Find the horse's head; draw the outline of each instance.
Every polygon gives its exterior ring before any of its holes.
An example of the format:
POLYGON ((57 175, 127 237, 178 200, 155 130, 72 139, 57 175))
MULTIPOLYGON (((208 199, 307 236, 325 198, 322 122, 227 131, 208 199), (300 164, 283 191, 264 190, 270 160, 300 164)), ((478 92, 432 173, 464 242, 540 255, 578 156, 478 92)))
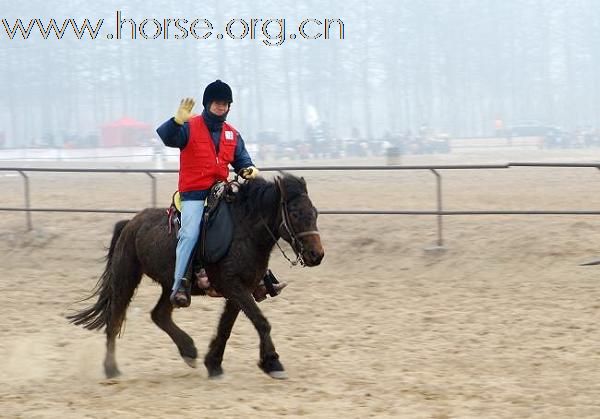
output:
POLYGON ((284 175, 276 179, 281 197, 280 203, 282 220, 279 229, 280 236, 291 245, 296 254, 306 266, 316 266, 320 264, 324 256, 324 252, 317 226, 318 211, 313 205, 308 195, 305 179, 288 174, 284 175))

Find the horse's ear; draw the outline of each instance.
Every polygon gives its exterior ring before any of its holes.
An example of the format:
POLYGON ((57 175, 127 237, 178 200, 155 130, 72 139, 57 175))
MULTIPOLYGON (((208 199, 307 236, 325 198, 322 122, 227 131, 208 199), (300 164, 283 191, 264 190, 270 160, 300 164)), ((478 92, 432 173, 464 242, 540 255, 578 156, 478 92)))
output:
POLYGON ((304 177, 300 177, 300 180, 302 184, 306 187, 306 185, 307 185, 305 180, 304 177))

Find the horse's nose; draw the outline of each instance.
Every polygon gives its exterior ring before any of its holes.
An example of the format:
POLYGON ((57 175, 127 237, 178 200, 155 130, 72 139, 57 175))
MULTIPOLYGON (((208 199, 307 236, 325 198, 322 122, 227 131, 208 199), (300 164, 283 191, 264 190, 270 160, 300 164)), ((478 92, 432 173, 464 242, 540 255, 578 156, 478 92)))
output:
POLYGON ((309 254, 310 254, 311 261, 313 262, 313 265, 319 265, 322 260, 324 256, 324 252, 320 252, 313 250, 311 250, 309 254))

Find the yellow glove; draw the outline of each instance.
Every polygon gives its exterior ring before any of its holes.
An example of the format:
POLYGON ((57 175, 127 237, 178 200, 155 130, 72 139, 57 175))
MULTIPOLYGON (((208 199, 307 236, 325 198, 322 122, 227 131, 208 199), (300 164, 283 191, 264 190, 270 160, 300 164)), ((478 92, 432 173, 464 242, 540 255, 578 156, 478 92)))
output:
POLYGON ((179 107, 174 117, 175 122, 180 125, 182 125, 189 120, 192 114, 191 112, 195 104, 194 98, 186 98, 181 100, 179 107))
POLYGON ((240 170, 240 176, 245 179, 250 180, 248 179, 253 179, 257 177, 259 173, 259 168, 258 170, 255 166, 251 166, 240 170))

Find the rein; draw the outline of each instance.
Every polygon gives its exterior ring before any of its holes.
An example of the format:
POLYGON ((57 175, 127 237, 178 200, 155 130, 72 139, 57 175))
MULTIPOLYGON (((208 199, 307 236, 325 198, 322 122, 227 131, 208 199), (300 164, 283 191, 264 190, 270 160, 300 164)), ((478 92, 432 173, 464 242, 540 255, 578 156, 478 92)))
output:
MULTIPOLYGON (((275 235, 261 214, 259 215, 261 222, 286 260, 293 266, 300 265, 305 267, 305 263, 302 254, 304 250, 304 246, 300 238, 312 235, 321 236, 317 230, 312 230, 296 233, 291 222, 288 207, 287 195, 284 186, 278 177, 275 182, 280 192, 280 208, 282 221, 279 225, 279 229, 283 227, 290 237, 290 244, 296 256, 295 260, 291 259, 280 245, 279 240, 275 235)), ((237 176, 231 181, 227 182, 226 188, 230 191, 241 185, 237 176)), ((298 196, 305 196, 308 194, 304 193, 298 196)))
MULTIPOLYGON (((288 207, 289 202, 288 202, 285 188, 278 178, 275 182, 280 192, 280 205, 282 221, 279 226, 279 229, 283 227, 290 237, 290 244, 297 258, 293 262, 287 255, 279 244, 278 240, 273 233, 261 215, 261 220, 266 229, 269 233, 285 259, 289 261, 292 266, 300 265, 305 267, 305 263, 302 254, 304 250, 304 246, 300 238, 312 235, 320 236, 320 233, 316 230, 312 230, 301 232, 296 232, 291 222, 288 207)), ((299 196, 306 196, 305 192, 299 196)))
POLYGON ((272 238, 278 248, 284 257, 289 263, 290 261, 291 266, 295 266, 299 264, 299 262, 301 266, 304 266, 304 262, 303 260, 295 250, 294 250, 296 254, 296 260, 292 261, 289 256, 285 253, 284 249, 280 246, 279 241, 275 236, 267 224, 262 216, 261 215, 261 220, 265 228, 272 238))

